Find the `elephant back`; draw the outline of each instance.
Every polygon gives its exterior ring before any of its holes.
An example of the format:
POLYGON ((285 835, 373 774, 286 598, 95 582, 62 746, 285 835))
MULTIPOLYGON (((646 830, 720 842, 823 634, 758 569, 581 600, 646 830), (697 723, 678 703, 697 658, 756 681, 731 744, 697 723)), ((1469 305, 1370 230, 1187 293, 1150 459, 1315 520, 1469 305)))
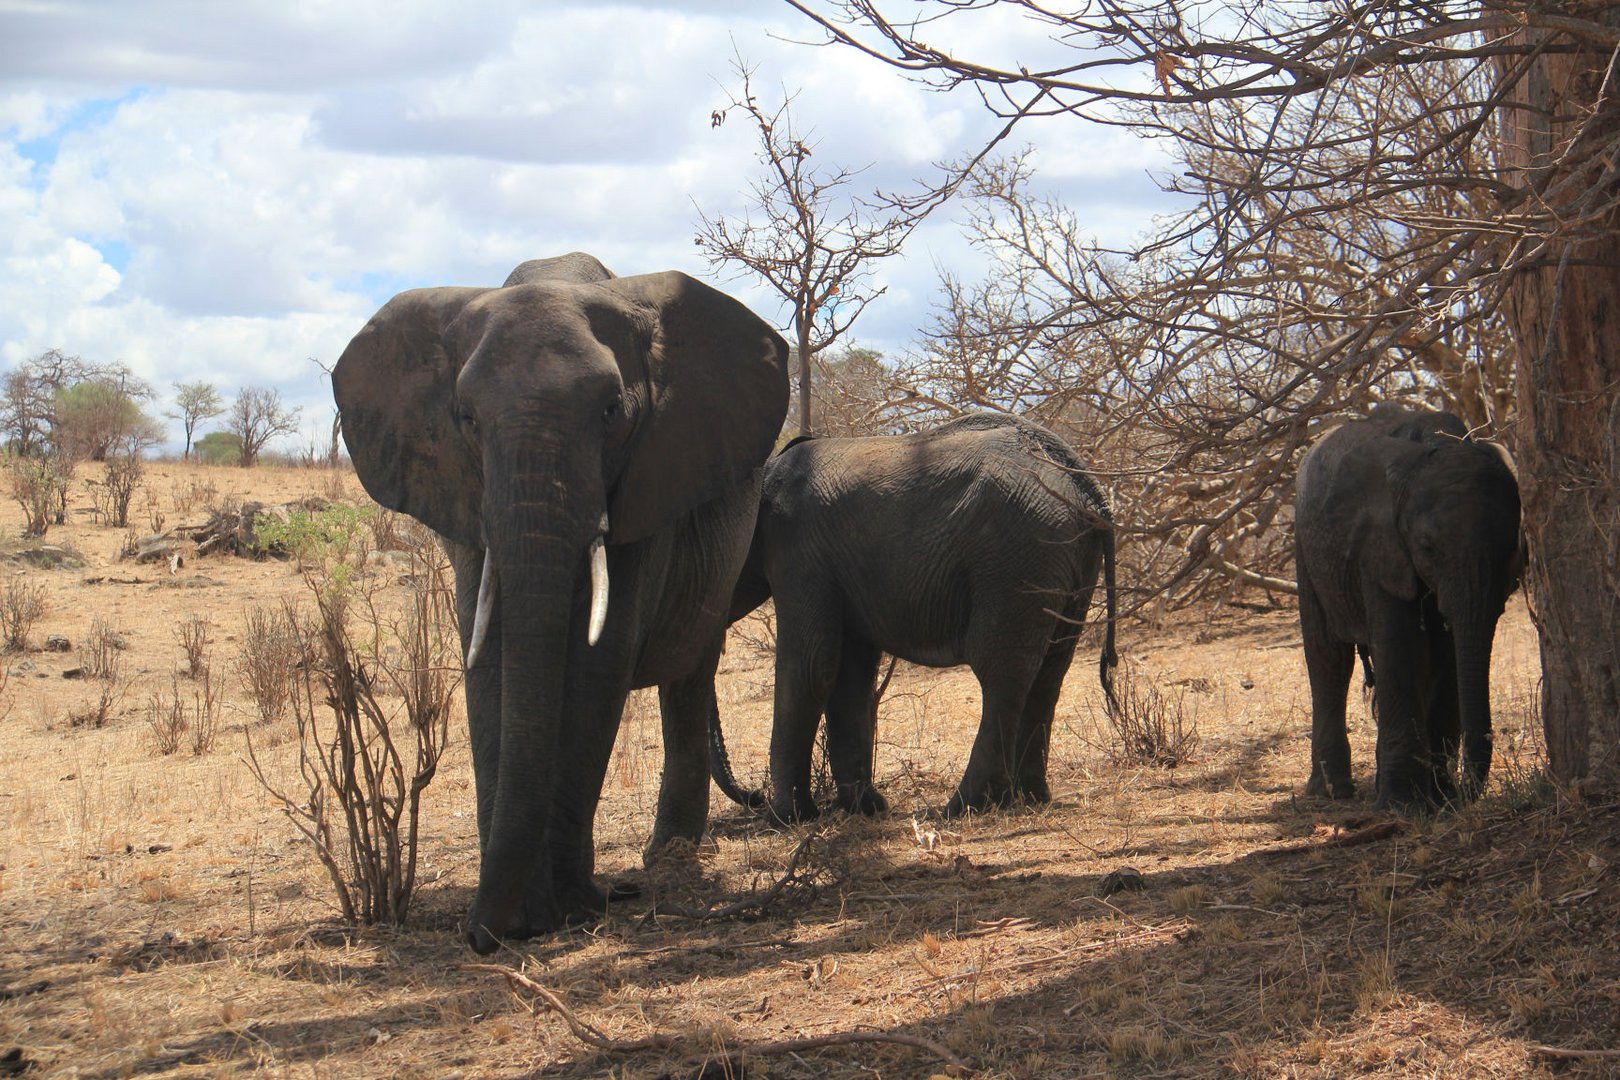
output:
POLYGON ((1019 450, 1035 458, 1048 460, 1064 472, 1079 493, 1088 511, 1104 521, 1112 521, 1110 503, 1082 460, 1068 444, 1048 429, 1022 417, 1011 414, 981 412, 969 413, 940 425, 933 431, 941 435, 970 431, 1003 432, 1015 439, 1019 450))

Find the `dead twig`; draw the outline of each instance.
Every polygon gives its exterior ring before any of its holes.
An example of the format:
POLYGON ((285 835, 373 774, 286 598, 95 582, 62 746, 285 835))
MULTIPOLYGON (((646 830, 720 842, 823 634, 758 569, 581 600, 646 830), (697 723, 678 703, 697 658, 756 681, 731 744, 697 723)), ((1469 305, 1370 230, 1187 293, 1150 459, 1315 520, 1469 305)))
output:
POLYGON ((1406 829, 1406 824, 1396 820, 1375 823, 1358 829, 1348 830, 1337 829, 1325 840, 1310 839, 1273 847, 1257 849, 1248 853, 1244 858, 1267 858, 1306 852, 1318 849, 1340 849, 1372 843, 1402 834, 1406 829))
POLYGON ((883 1043, 906 1046, 927 1052, 945 1063, 948 1075, 962 1076, 971 1074, 973 1068, 941 1044, 923 1037, 901 1033, 873 1031, 853 1031, 770 1042, 743 1044, 717 1055, 707 1052, 691 1053, 687 1036, 658 1032, 633 1040, 614 1039, 582 1018, 564 1002, 558 994, 515 969, 493 964, 463 964, 461 970, 497 974, 505 978, 514 991, 526 990, 538 997, 545 1008, 560 1015, 576 1038, 595 1049, 616 1053, 629 1053, 647 1050, 684 1052, 693 1062, 700 1059, 704 1065, 732 1064, 745 1057, 792 1054, 834 1046, 861 1043, 883 1043))

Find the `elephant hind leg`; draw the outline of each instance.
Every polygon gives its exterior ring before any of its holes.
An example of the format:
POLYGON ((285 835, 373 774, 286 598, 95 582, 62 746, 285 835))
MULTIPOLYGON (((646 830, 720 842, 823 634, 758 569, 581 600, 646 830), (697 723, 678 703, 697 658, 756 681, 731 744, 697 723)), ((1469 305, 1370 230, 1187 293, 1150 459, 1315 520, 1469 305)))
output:
POLYGON ((846 634, 837 673, 826 710, 828 756, 837 791, 836 805, 846 812, 876 816, 888 812, 889 802, 875 789, 873 778, 875 727, 874 707, 876 674, 882 653, 874 646, 846 634))
POLYGON ((1045 640, 1023 647, 1011 638, 992 666, 975 662, 974 670, 979 679, 983 699, 981 721, 962 780, 943 812, 949 818, 968 812, 1015 805, 1018 798, 1013 765, 1018 761, 1025 708, 1046 654, 1045 640))
POLYGON ((790 823, 812 820, 819 816, 812 789, 812 760, 816 731, 839 670, 842 633, 835 619, 788 616, 787 600, 778 594, 779 619, 773 725, 770 752, 771 790, 769 812, 776 821, 790 823))
POLYGON ((1048 773, 1049 744, 1056 705, 1076 648, 1076 638, 1071 636, 1054 644, 1046 656, 1030 690, 1020 717, 1014 745, 1011 770, 1014 798, 1032 805, 1043 805, 1051 801, 1048 773))
POLYGON ((658 688, 664 748, 664 765, 653 832, 644 855, 651 857, 675 841, 686 841, 695 847, 701 840, 707 824, 710 792, 707 731, 710 711, 714 706, 714 679, 720 653, 718 643, 695 672, 658 688))

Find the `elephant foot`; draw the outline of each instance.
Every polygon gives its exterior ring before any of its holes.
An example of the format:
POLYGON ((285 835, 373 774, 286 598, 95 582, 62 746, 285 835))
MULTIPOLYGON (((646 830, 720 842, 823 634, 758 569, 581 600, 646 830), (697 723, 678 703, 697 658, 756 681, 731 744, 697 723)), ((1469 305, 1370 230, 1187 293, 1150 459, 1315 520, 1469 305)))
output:
POLYGON ((497 930, 488 918, 479 915, 476 904, 469 917, 464 939, 476 954, 487 955, 495 952, 504 942, 521 940, 597 923, 605 916, 609 901, 639 895, 639 888, 616 884, 611 891, 604 890, 588 879, 563 888, 551 897, 528 899, 519 915, 503 929, 497 930))
POLYGON ((848 789, 840 789, 836 801, 837 807, 847 813, 871 817, 887 815, 890 810, 890 803, 885 797, 869 784, 862 784, 848 789))
POLYGON ((1355 786, 1353 780, 1347 775, 1330 777, 1321 772, 1313 772, 1306 786, 1305 793, 1307 797, 1343 800, 1353 798, 1355 794, 1355 786))
POLYGON ((776 825, 787 826, 812 821, 820 817, 820 810, 807 795, 800 797, 774 797, 769 801, 768 816, 776 825))
POLYGON ((1015 785, 1013 793, 1015 798, 1018 803, 1029 806, 1044 806, 1050 804, 1052 800, 1051 789, 1043 776, 1020 781, 1015 785))
POLYGON ((1014 790, 1010 785, 1002 784, 992 786, 988 785, 972 790, 961 786, 940 813, 947 819, 959 817, 969 813, 982 813, 994 808, 1008 809, 1017 804, 1018 800, 1014 790))
POLYGON ((1437 805, 1434 800, 1432 793, 1421 790, 1415 785, 1402 785, 1381 788, 1375 800, 1374 809, 1379 811, 1395 813, 1408 817, 1422 817, 1433 813, 1437 805))
POLYGON ((1442 808, 1459 808, 1467 801, 1449 770, 1437 770, 1432 777, 1430 783, 1430 800, 1434 806, 1442 808))

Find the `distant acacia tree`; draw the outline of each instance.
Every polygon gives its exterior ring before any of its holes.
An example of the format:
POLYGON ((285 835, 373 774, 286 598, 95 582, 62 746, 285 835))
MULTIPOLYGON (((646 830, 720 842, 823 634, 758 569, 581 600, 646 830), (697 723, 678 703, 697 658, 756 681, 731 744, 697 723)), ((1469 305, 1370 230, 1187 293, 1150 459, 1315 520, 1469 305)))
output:
POLYGON ((162 429, 141 407, 135 395, 145 389, 124 389, 112 382, 98 379, 79 382, 60 391, 56 396, 53 441, 76 460, 106 461, 113 453, 138 453, 162 441, 162 429))
POLYGON ((115 443, 138 430, 144 434, 154 429, 151 419, 141 410, 141 403, 152 397, 151 388, 121 363, 96 364, 52 348, 24 362, 7 374, 0 389, 0 427, 12 452, 25 457, 55 454, 72 460, 103 459, 115 443))
POLYGON ((203 421, 221 415, 225 410, 225 402, 212 383, 204 381, 186 383, 178 382, 173 384, 175 390, 174 409, 164 414, 182 422, 185 440, 183 459, 190 460, 195 429, 203 421))
POLYGON ((294 433, 297 429, 299 408, 287 408, 282 402, 278 391, 272 388, 247 387, 240 391, 229 412, 226 431, 240 440, 238 463, 243 467, 253 467, 266 445, 274 438, 294 433))
POLYGON ((224 431, 216 431, 204 435, 196 441, 194 451, 198 460, 209 465, 226 465, 241 462, 241 442, 238 436, 224 431))

